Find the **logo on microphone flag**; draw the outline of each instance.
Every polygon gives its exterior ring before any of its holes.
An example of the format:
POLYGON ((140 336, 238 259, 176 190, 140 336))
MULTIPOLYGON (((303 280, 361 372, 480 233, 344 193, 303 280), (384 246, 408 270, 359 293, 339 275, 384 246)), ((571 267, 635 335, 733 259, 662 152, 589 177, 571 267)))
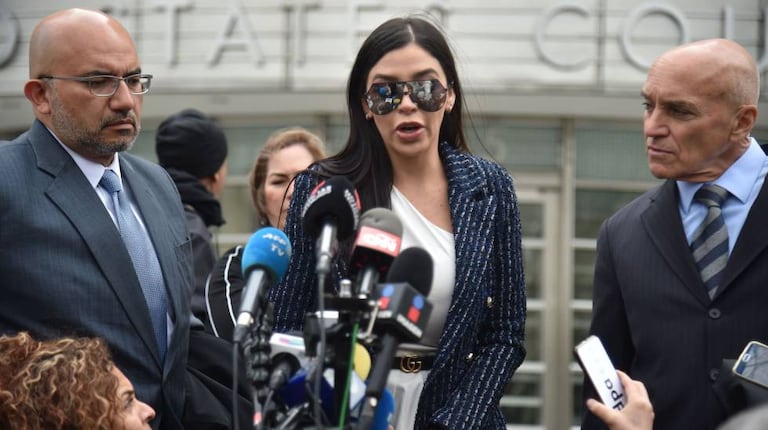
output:
POLYGON ((391 284, 386 284, 382 290, 379 299, 379 306, 381 310, 385 310, 389 308, 390 299, 394 292, 394 288, 391 284))
POLYGON ((410 307, 407 314, 408 319, 416 324, 418 322, 421 314, 421 310, 423 309, 424 305, 424 297, 420 295, 416 295, 413 299, 410 307))

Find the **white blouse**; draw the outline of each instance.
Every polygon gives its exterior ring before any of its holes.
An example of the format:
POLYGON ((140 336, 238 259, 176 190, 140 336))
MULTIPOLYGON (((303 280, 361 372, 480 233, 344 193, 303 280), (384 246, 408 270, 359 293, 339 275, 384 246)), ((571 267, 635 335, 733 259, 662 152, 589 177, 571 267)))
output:
POLYGON ((391 203, 393 212, 400 218, 403 228, 401 251, 407 248, 417 246, 427 251, 433 259, 433 279, 428 299, 433 307, 426 330, 420 342, 421 348, 417 345, 404 344, 400 346, 400 350, 423 351, 425 346, 430 350, 434 351, 439 342, 452 297, 455 281, 455 253, 453 233, 447 231, 435 225, 422 215, 398 189, 393 186, 391 194, 391 203))

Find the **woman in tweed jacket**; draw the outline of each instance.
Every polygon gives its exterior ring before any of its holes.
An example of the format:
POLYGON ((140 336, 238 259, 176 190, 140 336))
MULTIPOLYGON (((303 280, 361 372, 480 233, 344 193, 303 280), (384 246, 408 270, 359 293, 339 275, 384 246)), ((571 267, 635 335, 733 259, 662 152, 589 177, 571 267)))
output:
MULTIPOLYGON (((363 212, 374 207, 391 208, 399 215, 404 227, 403 242, 420 243, 409 234, 420 229, 445 234, 450 242, 449 262, 437 255, 434 247, 421 246, 433 254, 435 278, 429 297, 439 317, 430 329, 438 331, 433 343, 424 345, 436 354, 423 385, 414 419, 410 423, 414 429, 505 429, 505 422, 498 404, 505 387, 524 357, 524 333, 526 310, 518 204, 510 175, 500 166, 469 153, 462 126, 462 89, 451 50, 439 28, 422 17, 392 18, 373 31, 361 47, 348 80, 347 97, 350 126, 348 142, 339 153, 320 162, 297 177, 285 230, 295 250, 286 276, 269 294, 274 305, 275 331, 301 330, 306 312, 316 309, 315 241, 303 231, 300 214, 310 192, 323 178, 338 175, 346 176, 359 191, 363 212), (396 207, 403 207, 415 215, 407 219, 396 207)), ((351 243, 341 243, 331 284, 337 289, 339 279, 346 276, 351 243)))

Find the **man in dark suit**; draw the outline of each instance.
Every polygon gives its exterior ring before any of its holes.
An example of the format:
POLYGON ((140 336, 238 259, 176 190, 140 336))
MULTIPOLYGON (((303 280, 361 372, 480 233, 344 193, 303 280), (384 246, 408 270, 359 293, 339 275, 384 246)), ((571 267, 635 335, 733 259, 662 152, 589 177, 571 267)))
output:
MULTIPOLYGON (((749 340, 768 341, 768 229, 764 228, 768 210, 768 189, 764 185, 768 158, 750 133, 756 119, 759 88, 758 70, 753 58, 743 47, 731 41, 720 39, 695 42, 678 47, 660 56, 649 71, 642 92, 645 107, 644 130, 650 172, 667 181, 626 205, 604 223, 598 236, 591 331, 602 340, 615 366, 646 385, 655 413, 654 429, 713 429, 726 418, 726 411, 712 388, 723 360, 736 358, 749 340), (711 184, 719 186, 725 201, 717 206, 712 193, 702 204, 699 190, 711 184), (701 223, 708 223, 704 233, 699 232, 701 223)), ((582 424, 583 429, 606 428, 588 412, 582 424)), ((585 379, 585 397, 594 397, 594 390, 585 379)))
POLYGON ((43 18, 32 33, 29 51, 29 79, 23 88, 37 118, 29 130, 11 142, 0 145, 0 316, 0 334, 27 331, 39 338, 80 335, 101 337, 107 341, 116 362, 135 386, 137 397, 151 405, 158 413, 151 426, 155 429, 180 429, 185 397, 184 378, 188 352, 190 312, 188 291, 193 278, 191 252, 180 199, 173 183, 161 167, 122 152, 130 148, 139 132, 143 94, 148 91, 152 75, 143 75, 135 46, 128 32, 114 19, 100 12, 72 8, 43 18), (133 224, 139 227, 154 264, 155 296, 147 295, 144 271, 134 269, 136 254, 121 236, 125 212, 117 212, 118 205, 133 211, 133 224), (107 170, 115 172, 123 191, 110 192, 100 180, 107 170), (128 195, 117 205, 111 195, 128 195))

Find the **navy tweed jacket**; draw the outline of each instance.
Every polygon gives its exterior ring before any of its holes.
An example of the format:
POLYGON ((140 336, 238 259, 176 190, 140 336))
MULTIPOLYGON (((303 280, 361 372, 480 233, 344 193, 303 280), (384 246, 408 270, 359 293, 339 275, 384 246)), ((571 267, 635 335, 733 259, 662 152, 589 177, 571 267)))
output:
MULTIPOLYGON (((424 429, 430 422, 451 429, 505 429, 505 421, 499 407, 499 402, 508 381, 525 357, 524 334, 526 315, 526 299, 521 246, 521 232, 518 204, 511 177, 501 166, 476 156, 460 152, 445 142, 438 147, 448 181, 449 201, 455 240, 456 270, 455 288, 434 366, 427 379, 420 399, 414 429, 424 429)), ((306 198, 319 180, 314 174, 302 173, 296 179, 293 198, 287 219, 286 231, 293 247, 293 254, 286 276, 269 294, 275 305, 275 331, 301 330, 305 312, 316 309, 316 285, 314 240, 304 233, 300 217, 306 198)), ((346 274, 346 262, 337 259, 334 270, 336 281, 346 274)))

